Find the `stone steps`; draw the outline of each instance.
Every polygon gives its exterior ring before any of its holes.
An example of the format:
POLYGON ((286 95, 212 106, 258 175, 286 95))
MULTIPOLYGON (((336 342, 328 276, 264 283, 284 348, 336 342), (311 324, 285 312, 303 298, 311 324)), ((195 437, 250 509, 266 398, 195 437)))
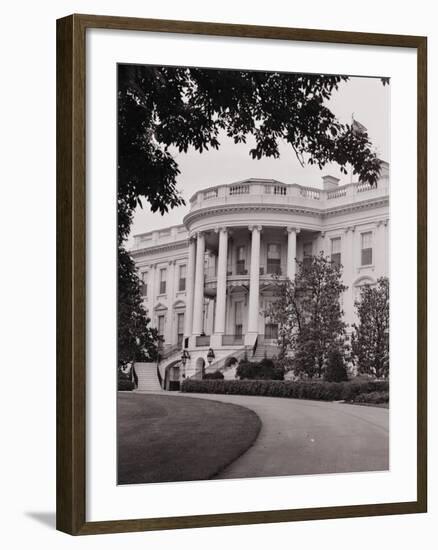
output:
POLYGON ((157 373, 157 368, 156 363, 135 363, 135 369, 138 380, 138 384, 137 391, 162 391, 159 381, 157 373))
POLYGON ((276 355, 277 355, 279 350, 277 346, 273 345, 261 345, 261 346, 257 348, 255 353, 251 358, 250 356, 250 361, 259 362, 265 358, 271 359, 276 355))

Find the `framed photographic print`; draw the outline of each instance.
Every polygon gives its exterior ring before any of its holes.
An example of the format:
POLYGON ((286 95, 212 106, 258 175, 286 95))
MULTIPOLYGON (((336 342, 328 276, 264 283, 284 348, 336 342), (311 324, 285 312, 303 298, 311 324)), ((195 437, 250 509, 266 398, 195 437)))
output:
POLYGON ((78 15, 57 20, 57 528, 75 535, 425 512, 427 508, 426 379, 426 221, 427 210, 426 45, 425 37, 78 15))

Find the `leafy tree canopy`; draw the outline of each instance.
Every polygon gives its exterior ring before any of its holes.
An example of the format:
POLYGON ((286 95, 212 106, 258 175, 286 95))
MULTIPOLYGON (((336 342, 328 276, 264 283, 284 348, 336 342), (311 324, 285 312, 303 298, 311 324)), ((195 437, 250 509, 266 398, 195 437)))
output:
POLYGON ((250 135, 255 138, 255 146, 248 150, 253 159, 259 159, 264 156, 278 158, 280 139, 289 144, 302 164, 315 164, 321 168, 331 162, 337 163, 345 174, 349 163, 362 181, 376 185, 380 169, 380 162, 373 151, 366 133, 356 132, 351 124, 341 124, 327 106, 327 102, 340 83, 347 81, 347 76, 301 74, 255 71, 247 71, 129 65, 120 65, 118 95, 119 125, 118 146, 119 204, 119 238, 124 239, 128 234, 133 210, 146 199, 152 211, 164 213, 176 206, 183 204, 183 200, 177 189, 178 164, 172 155, 171 147, 186 153, 190 146, 201 152, 210 148, 218 149, 220 135, 224 133, 236 143, 245 143, 250 135))
POLYGON ((324 375, 324 379, 329 382, 342 382, 348 380, 348 374, 347 369, 343 355, 337 347, 329 351, 328 357, 327 364, 324 375))
POLYGON ((389 281, 387 277, 379 278, 376 286, 364 285, 361 289, 360 298, 355 303, 359 324, 353 325, 352 342, 352 352, 358 368, 358 372, 380 378, 386 378, 389 374, 389 281))
POLYGON ((293 367, 295 374, 309 377, 322 376, 331 352, 338 350, 343 354, 347 348, 346 339, 346 325, 342 319, 343 313, 340 304, 341 295, 346 289, 341 280, 342 275, 340 266, 332 262, 321 254, 303 262, 298 262, 298 271, 294 280, 281 281, 277 279, 275 293, 277 300, 270 305, 265 314, 273 321, 278 323, 279 335, 279 344, 286 356, 290 351, 293 355, 293 367))
POLYGON ((135 361, 151 361, 157 359, 157 343, 159 339, 157 331, 149 326, 149 320, 143 307, 140 289, 140 283, 133 260, 124 249, 120 246, 118 256, 118 363, 119 367, 135 361))

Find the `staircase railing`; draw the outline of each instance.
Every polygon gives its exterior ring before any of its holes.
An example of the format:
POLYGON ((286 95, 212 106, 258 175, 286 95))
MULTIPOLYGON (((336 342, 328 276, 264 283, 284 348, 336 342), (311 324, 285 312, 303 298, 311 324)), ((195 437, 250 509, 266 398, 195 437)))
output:
POLYGON ((258 336, 257 336, 254 343, 252 351, 252 355, 254 356, 256 352, 258 344, 258 336))
POLYGON ((172 345, 159 349, 159 362, 169 357, 179 350, 182 347, 178 344, 172 344, 172 345))
POLYGON ((159 367, 159 362, 157 361, 156 367, 157 375, 159 382, 161 388, 164 389, 163 386, 163 381, 161 373, 159 367))
POLYGON ((236 357, 237 362, 244 356, 245 352, 245 348, 243 347, 238 350, 234 350, 225 356, 219 359, 210 365, 206 366, 205 372, 214 372, 217 370, 222 371, 226 369, 225 364, 231 357, 236 357))

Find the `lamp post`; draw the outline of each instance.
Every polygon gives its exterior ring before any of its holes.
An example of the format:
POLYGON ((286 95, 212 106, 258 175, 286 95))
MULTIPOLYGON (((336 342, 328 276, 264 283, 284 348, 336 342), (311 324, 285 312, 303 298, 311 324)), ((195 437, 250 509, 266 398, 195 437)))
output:
POLYGON ((182 378, 185 378, 185 366, 188 359, 190 359, 190 355, 188 351, 184 349, 181 356, 181 362, 183 366, 182 378))
MULTIPOLYGON (((213 349, 210 347, 207 354, 207 360, 209 365, 211 365, 211 364, 215 358, 215 354, 213 349)), ((204 376, 204 371, 203 373, 203 378, 204 376)))
POLYGON ((209 364, 210 366, 215 357, 215 354, 212 348, 210 348, 207 354, 207 360, 209 364))

